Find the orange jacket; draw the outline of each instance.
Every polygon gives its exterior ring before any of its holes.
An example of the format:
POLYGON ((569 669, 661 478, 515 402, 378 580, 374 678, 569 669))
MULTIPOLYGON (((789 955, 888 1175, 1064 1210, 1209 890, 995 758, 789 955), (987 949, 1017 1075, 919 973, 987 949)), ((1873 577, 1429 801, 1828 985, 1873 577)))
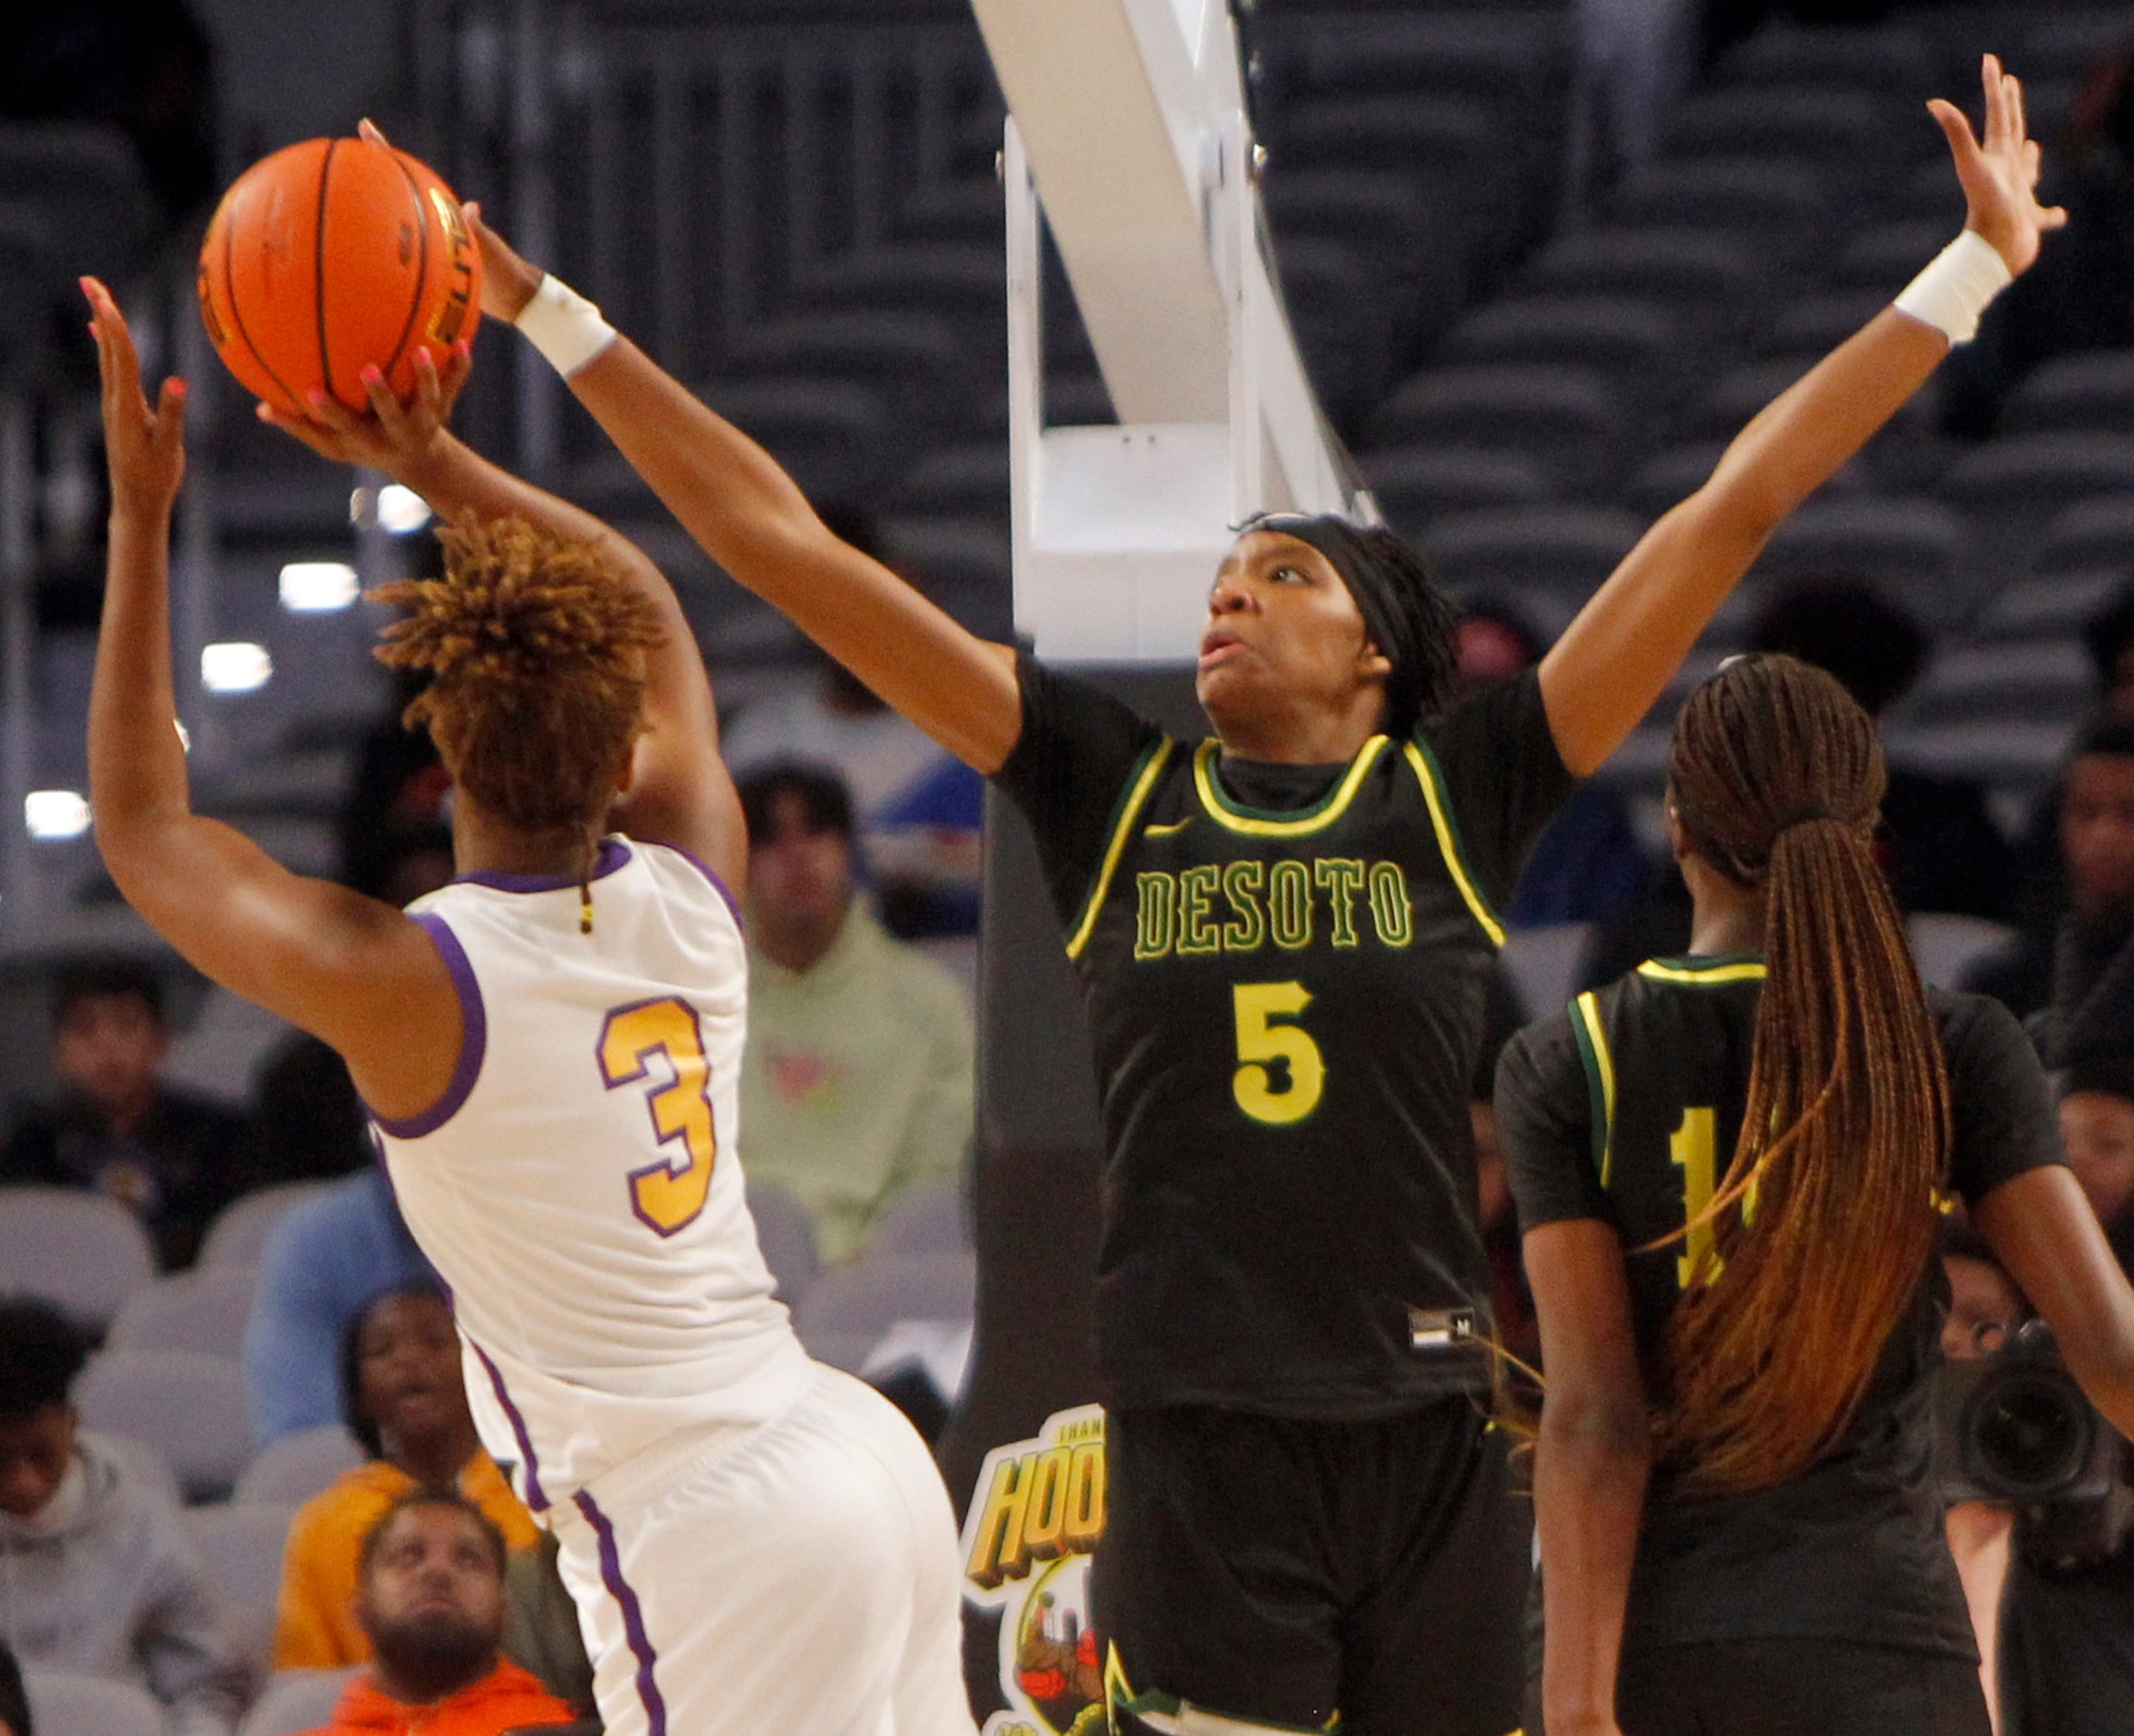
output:
MULTIPOLYGON (((360 1551, 364 1536, 395 1501, 416 1486, 407 1474, 381 1459, 351 1470, 298 1510, 288 1534, 276 1615, 274 1663, 276 1668, 341 1668, 371 1661, 372 1650, 354 1616, 360 1551)), ((488 1454, 479 1450, 460 1474, 460 1490, 497 1524, 513 1551, 534 1547, 541 1533, 488 1454)))
POLYGON ((410 1705, 393 1700, 381 1692, 369 1673, 353 1680, 344 1691, 330 1723, 306 1736, 496 1736, 523 1728, 570 1723, 575 1718, 570 1708, 545 1691, 531 1673, 502 1660, 494 1672, 459 1693, 433 1705, 410 1705))

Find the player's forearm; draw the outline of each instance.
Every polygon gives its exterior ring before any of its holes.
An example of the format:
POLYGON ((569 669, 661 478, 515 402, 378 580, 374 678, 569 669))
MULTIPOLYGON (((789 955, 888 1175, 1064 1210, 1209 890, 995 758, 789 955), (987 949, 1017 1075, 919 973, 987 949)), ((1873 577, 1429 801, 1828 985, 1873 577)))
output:
POLYGON ((1634 1404, 1585 1403, 1569 1395, 1546 1400, 1534 1469, 1534 1498, 1542 1566, 1545 1636, 1542 1690, 1546 1722, 1551 1731, 1612 1729, 1621 1637, 1650 1463, 1650 1438, 1642 1408, 1634 1404))
POLYGON ((1884 312, 1760 413, 1732 443, 1705 485, 1657 521, 1582 610, 1544 660, 1539 676, 1552 731, 1568 767, 1581 776, 1598 769, 1657 701, 1706 627, 1785 518, 1862 447, 1932 373, 1949 347, 1942 333, 1893 309, 1884 312))
POLYGON ((1949 341, 1939 330, 1892 307, 1886 309, 1757 414, 1728 446, 1699 495, 1725 529, 1757 538, 1758 547, 1804 500, 1854 457, 1926 381, 1949 351, 1949 341))
POLYGON ((121 507, 113 512, 108 534, 106 587, 90 703, 88 741, 92 800, 98 842, 115 876, 160 824, 190 813, 183 747, 178 736, 168 634, 168 512, 121 507))

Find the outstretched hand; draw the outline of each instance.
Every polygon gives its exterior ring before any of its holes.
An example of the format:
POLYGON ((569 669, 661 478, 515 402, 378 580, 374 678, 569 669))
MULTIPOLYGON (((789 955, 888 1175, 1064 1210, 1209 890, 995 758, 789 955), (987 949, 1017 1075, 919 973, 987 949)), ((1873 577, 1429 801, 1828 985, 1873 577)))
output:
POLYGON ((1974 135, 1967 116, 1954 104, 1938 97, 1927 104, 1947 138, 1968 203, 1967 226, 1993 245, 2015 275, 2020 275, 2036 260, 2042 234, 2062 227, 2068 219, 2064 208, 2042 208, 2034 198, 2041 173, 2041 147, 2029 138, 2020 80, 2005 71, 1996 55, 1986 55, 1981 65, 1985 104, 1983 138, 1974 135))
POLYGON ((472 347, 463 340, 450 350, 441 372, 426 346, 414 351, 415 391, 403 406, 374 364, 361 371, 371 410, 361 417, 316 387, 307 395, 308 414, 300 418, 261 401, 256 412, 260 420, 285 432, 331 460, 379 470, 411 485, 443 433, 453 404, 472 369, 472 347))
MULTIPOLYGON (((461 213, 475 238, 482 255, 484 270, 482 311, 484 316, 513 322, 540 286, 544 273, 522 258, 482 221, 479 202, 466 201, 461 203, 461 213)), ((386 137, 374 122, 365 117, 359 124, 359 135, 370 142, 391 148, 386 137)))
POLYGON ((154 408, 150 407, 141 384, 139 358, 126 321, 105 286, 93 276, 80 280, 93 314, 90 328, 98 345, 105 443, 114 511, 167 518, 173 507, 184 472, 183 421, 187 389, 182 379, 165 378, 154 408))

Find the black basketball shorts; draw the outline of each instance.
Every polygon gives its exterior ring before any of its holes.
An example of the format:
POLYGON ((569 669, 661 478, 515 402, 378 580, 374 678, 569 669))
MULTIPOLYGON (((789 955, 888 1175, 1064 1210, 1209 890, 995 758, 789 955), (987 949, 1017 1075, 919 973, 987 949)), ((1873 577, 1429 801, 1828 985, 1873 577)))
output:
POLYGON ((1111 1693, 1115 1730, 1142 1730, 1151 1712, 1169 1729, 1183 1705, 1243 1727, 1284 1731, 1339 1730, 1346 1736, 1507 1736, 1517 1723, 1523 1679, 1520 1618, 1530 1566, 1530 1506, 1511 1492, 1504 1439, 1463 1396, 1393 1417, 1353 1422, 1306 1421, 1188 1407, 1115 1412, 1107 1423, 1108 1513, 1092 1588, 1094 1623, 1112 1651, 1111 1693))

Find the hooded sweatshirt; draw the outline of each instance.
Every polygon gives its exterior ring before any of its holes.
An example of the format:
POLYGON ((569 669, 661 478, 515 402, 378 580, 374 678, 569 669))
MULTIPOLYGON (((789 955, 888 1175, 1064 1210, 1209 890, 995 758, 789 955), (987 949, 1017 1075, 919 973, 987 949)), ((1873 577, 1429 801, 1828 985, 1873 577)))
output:
POLYGON ((500 1661, 493 1672, 463 1690, 434 1704, 413 1705, 394 1700, 381 1691, 369 1672, 355 1679, 344 1691, 331 1723, 306 1736, 501 1736, 501 1732, 573 1722, 572 1710, 548 1693, 532 1675, 510 1663, 500 1661))
POLYGON ((140 1485, 104 1448, 85 1436, 78 1441, 74 1461, 46 1507, 27 1520, 0 1514, 0 1633, 23 1665, 123 1681, 143 1688, 170 1709, 172 1736, 228 1736, 244 1707, 248 1673, 208 1571, 193 1548, 168 1498, 140 1485))

